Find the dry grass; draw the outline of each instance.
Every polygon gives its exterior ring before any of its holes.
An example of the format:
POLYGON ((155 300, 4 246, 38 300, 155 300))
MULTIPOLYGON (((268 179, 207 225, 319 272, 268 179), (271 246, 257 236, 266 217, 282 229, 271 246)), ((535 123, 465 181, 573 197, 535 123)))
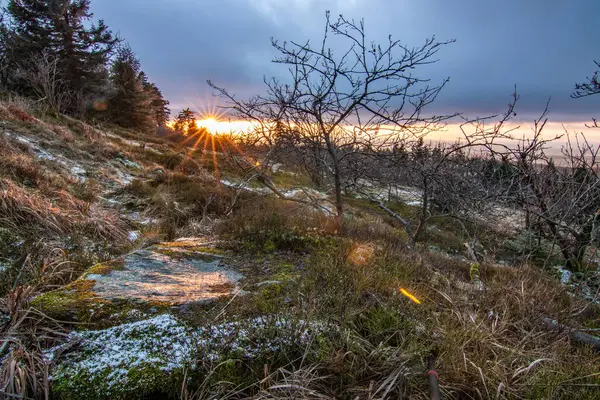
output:
POLYGON ((2 360, 0 368, 0 392, 7 398, 50 398, 50 386, 49 379, 50 365, 42 356, 41 345, 48 341, 53 341, 64 335, 59 325, 34 309, 29 304, 29 300, 36 291, 33 287, 18 286, 9 292, 1 308, 10 318, 10 322, 4 326, 2 331, 4 339, 3 344, 0 348, 0 356, 2 360))
POLYGON ((16 229, 20 229, 27 226, 35 226, 49 232, 57 234, 65 233, 65 227, 68 223, 68 215, 62 210, 54 205, 47 197, 33 192, 29 192, 25 189, 16 185, 11 180, 5 179, 0 180, 0 219, 4 226, 8 225, 16 229))
POLYGON ((91 246, 85 241, 98 245, 104 243, 122 247, 127 241, 127 225, 114 210, 104 208, 97 201, 97 197, 88 190, 73 190, 77 197, 63 188, 69 185, 69 181, 45 169, 28 154, 0 142, 0 146, 6 151, 0 163, 0 172, 4 175, 0 179, 0 229, 13 239, 0 246, 3 252, 2 256, 12 264, 12 268, 3 273, 0 287, 3 294, 13 285, 27 283, 54 285, 67 282, 76 276, 76 271, 86 267, 87 263, 86 258, 95 263, 95 256, 86 249, 91 246), (75 242, 82 243, 76 247, 72 247, 75 242), (74 263, 83 263, 78 269, 74 263), (71 250, 63 250, 70 246, 71 250))
POLYGON ((204 175, 196 175, 190 176, 177 172, 164 172, 157 174, 150 180, 135 180, 123 190, 124 195, 131 196, 133 201, 139 205, 143 205, 143 211, 146 216, 160 220, 161 230, 169 240, 179 236, 187 236, 196 232, 210 233, 213 223, 231 208, 233 196, 232 192, 215 184, 214 180, 204 175))
MULTIPOLYGON (((341 334, 329 337, 312 355, 289 363, 250 366, 246 374, 255 377, 255 382, 236 395, 227 395, 222 398, 341 398, 364 399, 397 398, 428 398, 425 358, 434 352, 444 398, 470 399, 503 398, 561 399, 566 398, 596 399, 600 390, 600 356, 595 350, 571 341, 568 332, 552 332, 545 328, 542 318, 549 317, 574 328, 600 325, 600 308, 569 294, 557 280, 536 267, 525 264, 511 267, 484 264, 480 266, 481 286, 470 280, 470 263, 441 254, 406 248, 400 235, 389 234, 386 222, 370 220, 372 237, 360 226, 327 232, 329 240, 310 244, 308 259, 302 261, 284 284, 233 303, 223 318, 232 318, 238 310, 246 315, 252 307, 270 310, 289 319, 325 321, 339 327, 341 334), (420 299, 421 304, 415 304, 398 292, 403 287, 420 299)), ((262 244, 246 247, 249 259, 265 253, 272 257, 286 246, 265 249, 261 234, 271 240, 288 232, 306 232, 324 227, 304 211, 297 213, 288 205, 263 200, 245 204, 219 227, 239 240, 262 244)))
POLYGON ((270 252, 276 250, 291 250, 305 252, 322 242, 327 242, 329 237, 340 232, 340 227, 335 219, 328 218, 311 207, 291 202, 283 202, 275 198, 247 194, 246 198, 238 199, 237 205, 228 218, 222 220, 217 227, 217 232, 231 240, 234 245, 240 244, 247 249, 263 252, 270 252))
POLYGON ((51 234, 73 234, 80 233, 82 229, 94 238, 118 241, 126 237, 126 226, 117 213, 113 210, 107 209, 96 203, 89 203, 79 199, 64 190, 44 194, 17 186, 13 181, 4 178, 0 183, 0 220, 3 226, 9 226, 15 229, 22 230, 32 229, 45 231, 51 234))
POLYGON ((0 103, 0 118, 4 120, 8 120, 24 122, 34 122, 38 120, 32 115, 37 111, 34 107, 32 102, 25 98, 19 97, 14 97, 0 103))
MULTIPOLYGON (((506 267, 483 263, 479 269, 483 287, 471 281, 468 261, 408 247, 405 232, 380 213, 357 200, 348 207, 352 216, 341 223, 309 208, 246 192, 236 197, 234 191, 218 185, 197 159, 185 162, 184 154, 161 139, 154 140, 166 154, 160 154, 108 138, 97 128, 70 118, 45 122, 32 105, 19 99, 0 103, 0 118, 80 157, 87 154, 97 161, 114 159, 119 153, 145 166, 139 179, 120 192, 144 215, 161 220, 157 231, 146 231, 143 245, 166 238, 218 233, 236 255, 261 271, 263 261, 269 261, 269 272, 259 272, 256 279, 278 279, 279 284, 251 290, 250 294, 219 306, 220 320, 269 312, 288 320, 319 321, 333 328, 307 347, 290 349, 290 353, 262 360, 247 360, 217 367, 207 377, 194 377, 182 389, 182 398, 382 399, 387 398, 427 398, 425 357, 434 352, 444 398, 466 399, 567 398, 596 399, 600 390, 600 356, 593 350, 572 342, 567 332, 549 332, 541 321, 545 316, 575 328, 600 326, 600 308, 569 294, 556 279, 528 264, 506 267), (399 293, 402 287, 422 301, 419 305, 399 293)), ((57 337, 57 326, 27 306, 30 295, 72 281, 90 263, 128 250, 126 235, 128 227, 116 210, 105 208, 98 200, 99 185, 94 182, 76 183, 59 175, 35 160, 28 150, 2 137, 0 141, 0 234, 22 239, 21 247, 0 246, 13 263, 0 284, 0 292, 7 294, 2 307, 11 318, 4 331, 7 354, 1 370, 2 390, 10 396, 41 397, 47 392, 47 366, 40 361, 38 342, 57 337)), ((463 236, 444 225, 441 231, 430 236, 442 247, 461 248, 463 236)), ((118 132, 125 138, 141 140, 136 132, 118 132)), ((482 233, 493 239, 494 231, 482 233)))
MULTIPOLYGON (((437 305, 437 310, 426 318, 436 337, 434 344, 440 356, 440 373, 443 378, 443 389, 449 397, 466 396, 473 398, 507 397, 562 398, 571 390, 561 386, 561 382, 576 375, 583 376, 592 373, 600 361, 597 353, 582 347, 572 347, 567 336, 546 331, 541 320, 544 316, 567 322, 574 327, 582 322, 573 317, 584 304, 567 295, 564 289, 534 268, 524 266, 518 269, 508 268, 498 271, 485 280, 488 289, 483 291, 451 281, 430 286, 428 301, 437 305), (583 367, 578 361, 582 357, 590 362, 583 367)), ((592 398, 593 389, 583 389, 577 398, 592 398)))

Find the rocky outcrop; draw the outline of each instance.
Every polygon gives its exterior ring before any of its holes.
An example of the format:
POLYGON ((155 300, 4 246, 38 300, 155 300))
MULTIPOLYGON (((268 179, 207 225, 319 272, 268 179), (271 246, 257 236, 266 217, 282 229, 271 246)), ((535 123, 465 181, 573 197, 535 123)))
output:
POLYGON ((169 243, 160 243, 145 249, 135 251, 121 258, 94 266, 75 282, 60 289, 39 296, 33 300, 33 305, 50 316, 62 320, 72 321, 97 322, 105 326, 111 325, 111 321, 120 322, 135 310, 152 310, 156 312, 184 304, 209 302, 239 292, 238 282, 243 278, 242 274, 227 266, 222 257, 213 249, 206 247, 201 239, 183 239, 169 243))

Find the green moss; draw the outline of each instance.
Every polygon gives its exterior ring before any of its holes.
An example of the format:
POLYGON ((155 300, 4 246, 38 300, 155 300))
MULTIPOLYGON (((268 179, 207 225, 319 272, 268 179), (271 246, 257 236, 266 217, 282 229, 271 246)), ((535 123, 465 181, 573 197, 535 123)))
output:
POLYGON ((32 300, 31 305, 50 317, 61 321, 91 324, 86 327, 103 328, 116 325, 143 315, 147 310, 154 309, 158 312, 170 309, 170 304, 159 302, 150 302, 140 303, 127 300, 111 301, 97 296, 93 291, 95 281, 82 278, 61 289, 39 295, 32 300))
POLYGON ((94 281, 82 280, 78 280, 67 286, 58 290, 42 294, 36 297, 32 300, 31 305, 50 317, 64 321, 71 321, 75 320, 80 321, 88 320, 85 315, 85 310, 89 311, 98 307, 106 301, 96 298, 91 290, 95 283, 94 281))
POLYGON ((471 282, 481 282, 480 275, 479 267, 479 263, 472 263, 470 267, 469 273, 471 282))
MULTIPOLYGON (((126 384, 108 386, 108 382, 114 382, 114 378, 111 378, 112 370, 108 368, 99 373, 95 370, 93 374, 86 370, 71 371, 58 369, 58 379, 54 380, 52 386, 54 397, 58 399, 71 400, 99 400, 109 398, 115 400, 146 399, 151 398, 178 398, 185 375, 184 368, 180 368, 167 372, 152 363, 144 363, 128 370, 126 376, 126 384)), ((123 364, 122 368, 129 368, 123 364)))
POLYGON ((223 255, 224 251, 211 247, 204 246, 195 244, 194 242, 184 241, 179 242, 170 242, 162 243, 158 246, 154 246, 159 249, 169 248, 174 249, 182 249, 188 252, 194 252, 210 254, 219 255, 223 255))
POLYGON ((100 263, 90 268, 87 272, 85 276, 92 275, 106 275, 112 271, 121 271, 125 269, 124 259, 118 259, 120 260, 115 260, 103 263, 100 263))
POLYGON ((276 273, 272 275, 272 279, 278 281, 287 282, 296 278, 300 275, 299 274, 294 264, 286 263, 280 263, 275 267, 276 273))
POLYGON ((284 293, 283 286, 279 284, 272 284, 263 287, 255 293, 254 298, 253 298, 256 309, 261 313, 269 314, 274 313, 281 309, 283 302, 284 293))

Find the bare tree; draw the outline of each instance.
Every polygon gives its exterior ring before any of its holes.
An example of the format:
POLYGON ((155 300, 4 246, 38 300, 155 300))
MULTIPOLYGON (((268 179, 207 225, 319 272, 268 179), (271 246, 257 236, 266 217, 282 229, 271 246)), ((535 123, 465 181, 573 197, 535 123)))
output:
POLYGON ((356 185, 356 191, 367 197, 402 225, 413 244, 426 240, 428 223, 433 218, 450 217, 460 222, 471 221, 485 215, 489 219, 497 213, 499 199, 505 195, 498 186, 490 183, 490 157, 485 151, 489 143, 501 138, 509 136, 511 130, 502 130, 506 123, 514 114, 514 108, 518 99, 516 87, 506 113, 473 120, 463 117, 464 122, 461 126, 463 138, 453 143, 426 143, 423 137, 406 136, 398 138, 391 148, 378 149, 377 155, 378 163, 367 171, 369 179, 356 185), (379 188, 387 186, 390 194, 395 194, 395 199, 391 197, 387 200, 406 201, 407 194, 409 204, 419 209, 417 215, 404 215, 387 207, 381 196, 373 196, 368 186, 377 181, 379 188), (486 126, 486 121, 497 120, 492 126, 486 126), (475 129, 465 130, 466 125, 475 129))
POLYGON ((46 51, 42 53, 32 56, 27 65, 20 65, 15 75, 24 81, 34 92, 39 101, 45 103, 56 113, 61 113, 69 106, 71 99, 71 94, 68 90, 66 84, 60 76, 59 64, 59 60, 46 51))
MULTIPOLYGON (((575 91, 571 95, 572 98, 577 98, 586 97, 591 95, 600 94, 600 70, 595 72, 592 76, 587 78, 587 81, 580 83, 576 83, 575 87, 575 91)), ((595 61, 596 66, 600 69, 600 63, 595 61)))
MULTIPOLYGON (((575 84, 575 91, 571 95, 572 98, 580 98, 598 94, 600 94, 600 70, 596 70, 592 76, 587 78, 587 81, 575 84)), ((600 126, 597 119, 593 118, 593 124, 588 127, 600 128, 600 126)), ((595 61, 594 62, 599 69, 600 67, 600 63, 595 61)))
POLYGON ((364 21, 348 20, 341 16, 333 22, 327 12, 323 41, 315 48, 310 43, 284 42, 272 41, 272 46, 282 55, 273 61, 288 66, 291 79, 285 83, 275 78, 265 80, 267 94, 242 101, 209 81, 210 85, 229 101, 229 105, 239 117, 254 121, 264 141, 274 149, 292 148, 306 156, 319 184, 322 175, 332 183, 337 215, 341 217, 344 211, 343 188, 348 171, 352 166, 347 163, 351 156, 375 147, 384 148, 408 133, 414 136, 424 135, 452 116, 425 116, 422 111, 435 100, 447 81, 431 86, 428 79, 413 75, 415 68, 435 62, 434 57, 441 47, 451 42, 438 42, 433 36, 417 47, 408 47, 390 36, 384 45, 367 42, 364 21), (334 50, 329 47, 334 38, 338 49, 345 45, 345 50, 334 50))
POLYGON ((505 172, 493 183, 502 189, 504 196, 495 200, 499 203, 524 210, 527 216, 526 229, 530 229, 535 219, 539 236, 545 237, 559 248, 569 269, 573 271, 580 271, 585 264, 587 248, 594 242, 600 216, 600 145, 590 143, 583 133, 573 135, 567 132, 563 135, 549 137, 543 133, 547 122, 548 104, 540 117, 534 122, 532 133, 519 138, 514 135, 514 130, 504 131, 497 123, 492 130, 479 129, 474 135, 485 140, 485 148, 492 159, 497 160, 505 172), (559 139, 566 139, 559 156, 552 156, 547 149, 557 145, 559 139))
POLYGON ((407 233, 412 244, 427 240, 428 223, 434 218, 447 217, 463 222, 474 221, 484 215, 488 218, 495 213, 494 204, 502 195, 502 189, 488 181, 491 177, 489 156, 476 148, 484 146, 483 140, 470 138, 470 141, 457 141, 453 143, 433 142, 427 143, 423 140, 407 140, 399 146, 386 151, 379 150, 375 162, 368 164, 369 169, 364 176, 369 178, 360 180, 354 188, 358 194, 371 200, 401 225, 407 233), (402 202, 412 207, 402 212, 390 208, 387 203, 402 202))

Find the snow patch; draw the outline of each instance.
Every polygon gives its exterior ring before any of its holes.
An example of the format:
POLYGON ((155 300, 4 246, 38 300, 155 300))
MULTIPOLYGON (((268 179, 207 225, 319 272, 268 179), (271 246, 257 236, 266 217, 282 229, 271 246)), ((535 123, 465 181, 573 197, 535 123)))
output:
POLYGON ((135 242, 137 240, 141 237, 141 232, 139 231, 131 231, 129 232, 128 233, 128 238, 131 242, 135 242))
POLYGON ((215 363, 234 358, 254 359, 261 355, 285 350, 290 347, 307 346, 316 341, 319 335, 332 327, 322 323, 264 317, 230 322, 193 329, 188 327, 171 315, 163 314, 146 320, 125 324, 104 330, 76 332, 70 333, 67 342, 44 352, 45 358, 56 364, 51 379, 54 383, 60 380, 60 386, 70 393, 77 393, 83 384, 88 391, 91 385, 94 391, 106 397, 113 397, 124 389, 129 392, 153 390, 169 381, 169 377, 181 371, 186 367, 210 369, 215 363), (150 371, 145 376, 143 371, 150 371))
POLYGON ((83 168, 78 165, 75 165, 70 168, 71 175, 81 182, 85 182, 86 180, 86 176, 87 171, 83 168))
POLYGON ((76 343, 75 347, 77 351, 70 351, 63 355, 52 376, 52 381, 65 380, 69 383, 73 377, 87 377, 90 383, 94 382, 97 386, 96 390, 100 393, 104 392, 108 398, 115 392, 120 391, 123 385, 127 385, 129 390, 137 389, 144 390, 150 376, 145 379, 131 379, 128 375, 129 370, 142 370, 146 368, 167 373, 181 369, 192 360, 195 349, 193 338, 188 329, 171 315, 163 315, 147 320, 126 324, 100 331, 72 332, 67 343, 46 351, 45 355, 48 360, 52 360, 59 355, 71 344, 76 343))

